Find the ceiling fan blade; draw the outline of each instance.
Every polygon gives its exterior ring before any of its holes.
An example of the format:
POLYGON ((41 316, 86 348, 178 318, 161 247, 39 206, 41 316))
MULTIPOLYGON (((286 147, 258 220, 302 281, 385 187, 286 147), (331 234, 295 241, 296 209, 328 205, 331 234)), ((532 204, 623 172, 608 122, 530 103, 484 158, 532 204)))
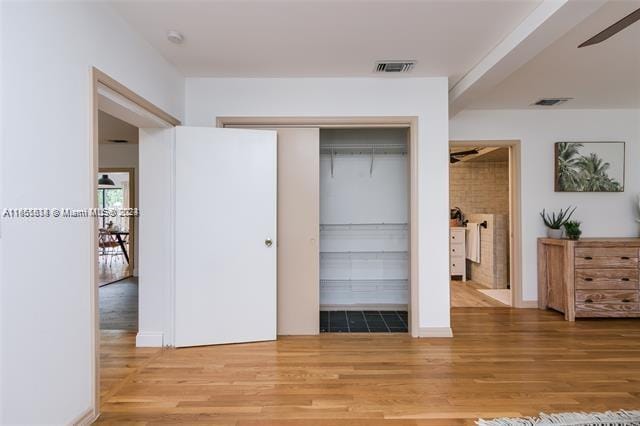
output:
POLYGON ((470 155, 477 154, 480 152, 476 149, 472 149, 472 150, 463 151, 455 152, 451 152, 450 155, 455 157, 460 156, 465 156, 470 155))
POLYGON ((604 41, 626 28, 640 19, 640 8, 636 10, 605 29, 596 35, 579 45, 578 48, 593 45, 600 43, 604 41))

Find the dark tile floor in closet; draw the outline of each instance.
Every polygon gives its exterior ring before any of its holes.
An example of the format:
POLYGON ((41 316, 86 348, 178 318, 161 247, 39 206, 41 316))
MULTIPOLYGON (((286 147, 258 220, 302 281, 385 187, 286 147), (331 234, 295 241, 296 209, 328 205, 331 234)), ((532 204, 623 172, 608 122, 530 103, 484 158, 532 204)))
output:
POLYGON ((320 332, 345 332, 357 333, 380 332, 398 332, 400 333, 408 331, 407 324, 408 320, 407 311, 320 311, 320 332))

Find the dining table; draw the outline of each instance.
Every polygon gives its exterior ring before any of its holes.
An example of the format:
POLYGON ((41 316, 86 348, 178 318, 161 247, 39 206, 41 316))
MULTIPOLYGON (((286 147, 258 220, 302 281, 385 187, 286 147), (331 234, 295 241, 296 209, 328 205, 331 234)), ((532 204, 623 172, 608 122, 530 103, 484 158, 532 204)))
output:
POLYGON ((129 231, 114 230, 110 230, 109 233, 115 236, 118 243, 128 264, 129 264, 129 256, 126 247, 125 240, 126 239, 122 237, 128 237, 129 235, 129 231))

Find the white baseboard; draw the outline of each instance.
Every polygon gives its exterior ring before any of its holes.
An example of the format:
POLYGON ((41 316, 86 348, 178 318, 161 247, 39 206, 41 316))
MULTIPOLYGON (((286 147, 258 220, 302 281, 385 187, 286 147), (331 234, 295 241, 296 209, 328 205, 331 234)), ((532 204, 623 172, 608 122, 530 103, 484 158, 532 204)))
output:
POLYGON ((95 416, 93 408, 90 408, 84 412, 74 419, 70 424, 74 426, 87 426, 93 424, 94 422, 97 418, 97 416, 95 416))
POLYGON ((163 347, 163 332, 139 332, 136 337, 136 347, 163 347))
POLYGON ((519 308, 531 309, 538 308, 538 303, 536 299, 535 301, 529 300, 523 300, 519 302, 518 302, 516 307, 519 308))
POLYGON ((453 333, 451 327, 420 327, 417 331, 417 335, 414 337, 425 338, 449 338, 453 337, 453 333))

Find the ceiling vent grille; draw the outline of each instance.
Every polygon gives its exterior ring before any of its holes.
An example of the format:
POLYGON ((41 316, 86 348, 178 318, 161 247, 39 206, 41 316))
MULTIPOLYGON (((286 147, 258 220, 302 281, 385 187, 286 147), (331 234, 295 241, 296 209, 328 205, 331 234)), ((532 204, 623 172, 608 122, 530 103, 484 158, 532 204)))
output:
POLYGON ((552 106, 556 106, 567 102, 573 98, 544 98, 537 101, 533 104, 531 105, 539 106, 543 106, 547 107, 552 106))
POLYGON ((415 61, 382 61, 376 63, 375 72, 380 73, 405 73, 409 72, 413 69, 415 65, 415 61))

